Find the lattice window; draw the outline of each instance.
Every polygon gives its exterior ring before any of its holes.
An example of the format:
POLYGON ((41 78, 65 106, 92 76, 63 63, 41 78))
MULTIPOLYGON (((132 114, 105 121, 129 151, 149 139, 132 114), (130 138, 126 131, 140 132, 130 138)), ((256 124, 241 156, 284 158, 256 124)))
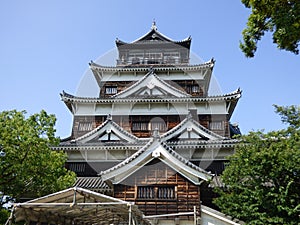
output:
POLYGON ((192 93, 196 93, 200 92, 200 87, 197 85, 193 85, 191 88, 192 93))
POLYGON ((160 131, 166 131, 167 129, 166 124, 163 122, 151 122, 150 125, 150 130, 153 130, 158 129, 160 131))
POLYGON ((78 126, 78 131, 84 131, 82 132, 87 131, 88 131, 92 130, 93 126, 92 122, 80 122, 78 126))
POLYGON ((148 131, 149 129, 149 123, 147 122, 133 122, 132 125, 132 131, 148 131))
POLYGON ((137 188, 137 198, 140 199, 151 199, 168 200, 172 200, 176 198, 176 194, 175 187, 173 186, 140 186, 138 187, 137 188))
POLYGON ((138 198, 143 199, 154 199, 155 197, 155 188, 153 187, 138 187, 138 198))
POLYGON ((157 198, 160 199, 175 199, 175 190, 174 186, 167 186, 163 187, 158 187, 157 190, 157 198))
POLYGON ((79 173, 81 173, 85 171, 86 164, 80 163, 70 163, 69 165, 69 169, 74 172, 79 173))
POLYGON ((211 121, 209 125, 209 128, 212 130, 224 130, 224 125, 223 121, 211 121))
POLYGON ((105 94, 116 94, 117 92, 117 86, 106 86, 105 89, 105 94))
POLYGON ((167 129, 166 124, 163 122, 149 122, 151 123, 145 122, 133 122, 132 125, 132 131, 152 131, 156 129, 158 129, 160 131, 166 131, 167 129))

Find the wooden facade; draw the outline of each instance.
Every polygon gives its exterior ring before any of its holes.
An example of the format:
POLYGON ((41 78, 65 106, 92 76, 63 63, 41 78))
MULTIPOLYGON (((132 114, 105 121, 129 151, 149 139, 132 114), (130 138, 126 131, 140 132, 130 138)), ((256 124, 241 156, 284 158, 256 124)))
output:
POLYGON ((123 182, 125 184, 120 184, 114 185, 114 197, 127 201, 133 202, 147 215, 169 214, 192 211, 195 205, 199 211, 200 205, 200 191, 199 186, 195 185, 183 177, 177 172, 158 160, 154 160, 142 168, 136 173, 132 175, 123 182))

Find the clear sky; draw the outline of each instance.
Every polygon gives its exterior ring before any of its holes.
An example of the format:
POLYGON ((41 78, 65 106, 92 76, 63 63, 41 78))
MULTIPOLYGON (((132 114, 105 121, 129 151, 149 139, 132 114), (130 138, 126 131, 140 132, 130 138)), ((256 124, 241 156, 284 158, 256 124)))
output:
POLYGON ((25 110, 30 114, 38 112, 43 109, 57 116, 57 136, 66 137, 71 134, 72 115, 61 100, 59 94, 64 90, 71 94, 76 94, 78 86, 88 67, 88 63, 115 48, 115 38, 130 42, 149 32, 153 19, 157 22, 158 31, 175 40, 181 40, 191 35, 192 39, 191 50, 205 61, 215 58, 216 62, 213 73, 219 84, 223 93, 228 93, 240 88, 244 91, 231 120, 238 123, 243 133, 253 130, 265 129, 267 131, 280 129, 284 127, 281 122, 279 116, 274 113, 273 104, 284 105, 300 104, 299 92, 300 80, 300 57, 288 52, 278 50, 272 42, 271 34, 266 35, 259 44, 255 58, 251 59, 245 58, 239 47, 242 31, 245 26, 249 12, 238 0, 230 1, 203 0, 185 1, 154 0, 148 1, 137 0, 133 1, 67 0, 51 0, 45 1, 35 0, 2 0, 0 4, 0 111, 13 109, 25 110))

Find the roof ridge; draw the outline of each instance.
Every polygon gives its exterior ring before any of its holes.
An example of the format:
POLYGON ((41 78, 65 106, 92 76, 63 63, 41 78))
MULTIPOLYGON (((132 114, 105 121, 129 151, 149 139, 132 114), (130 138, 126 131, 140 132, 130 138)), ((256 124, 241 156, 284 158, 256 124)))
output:
POLYGON ((117 169, 130 162, 136 158, 144 152, 147 148, 153 144, 155 139, 151 138, 153 139, 150 139, 148 143, 139 150, 132 155, 116 165, 104 171, 101 171, 99 174, 100 176, 117 169))
POLYGON ((192 163, 187 159, 175 151, 169 146, 164 142, 161 142, 161 145, 171 154, 176 158, 188 166, 200 172, 207 173, 205 174, 212 175, 211 173, 192 163))

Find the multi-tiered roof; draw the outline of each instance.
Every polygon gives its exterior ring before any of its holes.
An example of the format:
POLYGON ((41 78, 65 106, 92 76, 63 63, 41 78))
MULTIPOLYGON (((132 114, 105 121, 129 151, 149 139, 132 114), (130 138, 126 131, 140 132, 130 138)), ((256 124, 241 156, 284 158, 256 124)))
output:
MULTIPOLYGON (((176 182, 190 182, 193 190, 200 195, 196 187, 211 179, 214 174, 219 174, 223 171, 227 156, 233 153, 233 147, 237 141, 231 137, 239 132, 238 128, 230 125, 230 119, 241 95, 240 89, 228 94, 210 96, 208 91, 215 61, 212 59, 207 62, 195 65, 190 64, 190 51, 191 41, 190 37, 181 41, 174 41, 159 32, 154 22, 151 29, 147 34, 129 44, 117 38, 116 43, 118 54, 115 66, 103 66, 91 61, 89 65, 99 87, 99 97, 86 97, 76 96, 63 92, 61 98, 74 116, 72 132, 70 137, 62 141, 58 149, 66 151, 68 155, 67 167, 76 172, 79 177, 77 185, 83 187, 105 192, 141 204, 141 195, 144 199, 146 191, 155 191, 149 187, 136 190, 136 195, 127 195, 123 185, 135 181, 135 187, 139 185, 140 174, 148 174, 144 185, 148 182, 151 176, 142 168, 159 163, 163 164, 166 171, 176 173, 176 182)), ((166 183, 167 188, 163 189, 172 197, 177 189, 170 188, 170 183, 166 183)), ((145 208, 154 214, 153 208, 145 208)), ((178 192, 178 196, 187 194, 178 192)), ((205 196, 200 199, 205 202, 205 196)), ((156 168, 155 174, 160 170, 156 168)), ((155 187, 157 191, 161 187, 155 187)))

